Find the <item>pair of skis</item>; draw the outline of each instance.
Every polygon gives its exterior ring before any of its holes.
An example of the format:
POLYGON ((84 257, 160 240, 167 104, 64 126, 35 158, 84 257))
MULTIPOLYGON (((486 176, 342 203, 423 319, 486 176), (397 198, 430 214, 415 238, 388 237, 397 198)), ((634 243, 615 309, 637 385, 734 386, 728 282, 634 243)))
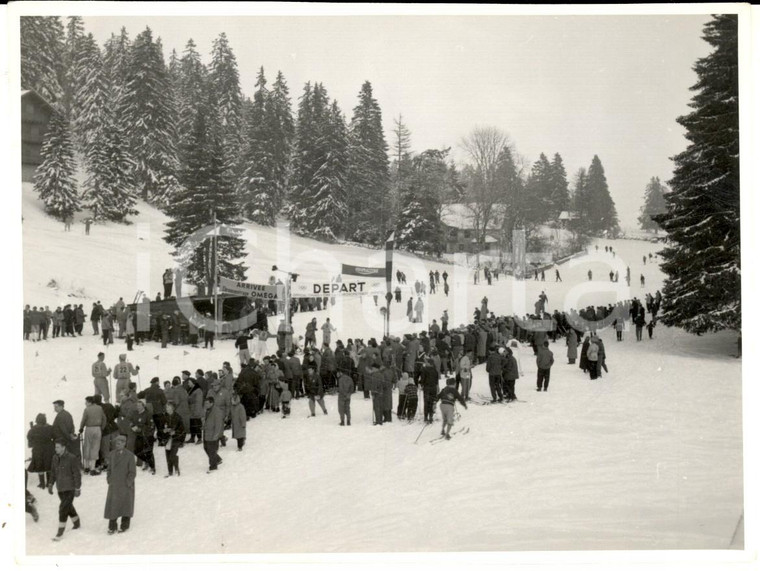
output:
MULTIPOLYGON (((452 437, 457 434, 461 434, 464 435, 469 433, 469 427, 463 427, 459 429, 448 434, 452 437)), ((443 441, 447 440, 444 434, 437 437, 429 441, 432 444, 436 444, 443 441)))

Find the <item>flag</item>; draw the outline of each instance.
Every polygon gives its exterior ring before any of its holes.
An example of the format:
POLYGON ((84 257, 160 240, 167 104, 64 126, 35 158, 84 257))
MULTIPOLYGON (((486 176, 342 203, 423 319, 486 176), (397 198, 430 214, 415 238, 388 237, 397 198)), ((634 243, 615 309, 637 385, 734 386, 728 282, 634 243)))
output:
POLYGON ((342 274, 365 277, 366 278, 370 277, 383 278, 383 267, 379 268, 355 266, 346 264, 342 264, 342 274))
POLYGON ((157 355, 153 358, 156 360, 159 360, 159 355, 157 355))
POLYGON ((67 381, 67 379, 65 375, 64 374, 61 380, 65 382, 67 381))
POLYGON ((189 355, 189 352, 183 350, 183 356, 189 355))
POLYGON ((35 357, 38 357, 39 355, 38 351, 35 352, 35 357))

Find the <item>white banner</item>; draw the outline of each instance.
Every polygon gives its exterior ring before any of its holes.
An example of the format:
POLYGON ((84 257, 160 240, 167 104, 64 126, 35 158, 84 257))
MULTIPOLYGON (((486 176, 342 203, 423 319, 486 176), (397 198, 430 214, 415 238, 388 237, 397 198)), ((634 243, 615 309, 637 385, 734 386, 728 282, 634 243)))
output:
POLYGON ((220 291, 227 293, 231 293, 247 295, 253 299, 274 300, 279 300, 284 298, 284 286, 256 284, 252 284, 234 280, 219 276, 219 283, 220 291))
POLYGON ((373 295, 385 296, 385 282, 382 280, 374 280, 344 281, 320 282, 301 282, 291 283, 291 297, 296 298, 327 297, 373 295))

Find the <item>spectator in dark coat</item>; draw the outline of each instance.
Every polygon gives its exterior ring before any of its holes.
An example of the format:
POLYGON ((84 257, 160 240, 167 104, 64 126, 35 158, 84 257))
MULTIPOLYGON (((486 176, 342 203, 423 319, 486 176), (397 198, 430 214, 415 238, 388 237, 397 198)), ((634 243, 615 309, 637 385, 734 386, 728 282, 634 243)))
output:
POLYGON ((204 448, 209 460, 209 466, 208 473, 217 470, 221 459, 218 453, 219 446, 219 442, 223 435, 224 421, 221 411, 215 404, 214 397, 208 396, 205 400, 205 418, 203 434, 203 440, 204 448))
POLYGON ((64 409, 65 404, 63 400, 57 400, 53 402, 55 412, 57 413, 52 425, 55 433, 55 440, 64 439, 67 443, 67 451, 78 458, 81 456, 78 437, 73 419, 70 413, 64 409))
POLYGON ((167 440, 165 444, 165 454, 167 463, 168 473, 165 477, 169 477, 173 475, 175 471, 178 477, 180 474, 178 452, 179 448, 183 445, 186 434, 184 422, 181 416, 177 413, 173 402, 167 402, 166 409, 166 413, 164 429, 167 440))
POLYGON ((108 521, 108 533, 113 535, 117 530, 118 517, 122 519, 119 533, 126 532, 130 526, 131 519, 134 515, 135 493, 136 463, 135 455, 126 448, 126 437, 120 434, 114 441, 115 448, 109 456, 107 475, 108 489, 104 512, 104 516, 108 521))
POLYGON ((537 391, 547 391, 550 379, 550 371, 554 361, 553 354, 549 349, 549 341, 544 341, 542 346, 538 348, 537 360, 537 391))
POLYGON ((309 406, 311 417, 315 416, 315 403, 319 403, 320 406, 324 414, 327 415, 327 410, 324 401, 324 390, 321 378, 315 374, 315 369, 310 365, 307 370, 306 378, 304 379, 306 396, 309 398, 309 406))
POLYGON ((51 425, 47 424, 46 414, 40 413, 36 416, 35 423, 30 429, 27 434, 28 445, 32 450, 32 459, 27 471, 33 473, 38 473, 39 477, 39 482, 38 487, 44 489, 47 487, 46 478, 49 480, 53 456, 55 452, 55 431, 51 425))
POLYGON ((353 380, 346 371, 342 371, 339 373, 338 384, 338 411, 340 418, 340 426, 351 425, 351 419, 350 400, 355 388, 353 380))
POLYGON ((163 445, 164 439, 163 431, 165 408, 167 401, 166 395, 160 386, 160 382, 158 377, 152 377, 149 388, 137 394, 138 399, 144 399, 149 408, 152 413, 152 420, 156 430, 159 443, 163 445))
POLYGON ((423 392, 425 422, 429 423, 433 423, 434 408, 438 391, 438 386, 439 376, 431 359, 428 358, 422 369, 421 377, 423 392))
POLYGON ((230 413, 232 433, 232 438, 236 439, 237 443, 237 451, 242 451, 245 444, 246 436, 246 426, 247 418, 245 410, 238 395, 233 395, 231 398, 231 408, 230 413))
POLYGON ((135 436, 135 452, 137 457, 144 462, 143 470, 150 469, 151 474, 155 474, 155 461, 153 451, 153 437, 154 427, 152 418, 142 401, 137 400, 137 412, 134 414, 131 423, 131 430, 135 436))
POLYGON ((503 360, 501 355, 497 352, 495 347, 491 347, 486 364, 486 370, 489 376, 489 383, 492 399, 491 403, 499 402, 503 402, 502 384, 503 380, 502 378, 503 360))

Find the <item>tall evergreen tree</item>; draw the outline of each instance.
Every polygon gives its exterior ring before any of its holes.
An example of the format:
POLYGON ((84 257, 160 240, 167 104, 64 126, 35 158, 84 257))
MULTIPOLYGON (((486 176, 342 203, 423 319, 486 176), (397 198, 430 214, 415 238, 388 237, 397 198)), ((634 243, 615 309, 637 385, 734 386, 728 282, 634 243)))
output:
POLYGON ((59 102, 63 93, 61 83, 64 76, 64 31, 60 17, 42 16, 22 16, 20 20, 20 61, 21 83, 22 89, 31 89, 35 91, 52 104, 59 102))
POLYGON ((541 153, 537 161, 533 165, 525 186, 526 198, 522 207, 524 222, 537 225, 551 219, 554 212, 553 200, 553 190, 554 174, 552 166, 545 154, 541 153))
POLYGON ((559 153, 556 152, 551 163, 550 186, 551 190, 550 197, 552 208, 552 216, 555 220, 561 212, 567 210, 569 206, 569 193, 567 175, 562 158, 559 153))
POLYGON ((77 191, 75 175, 76 167, 72 138, 68 121, 62 112, 56 111, 52 116, 47 134, 41 152, 42 162, 35 175, 34 188, 44 202, 47 212, 62 220, 80 209, 80 199, 77 191))
POLYGON ((647 185, 645 189, 644 204, 642 205, 638 219, 641 228, 645 230, 652 230, 659 231, 660 225, 652 219, 656 215, 664 214, 667 210, 667 206, 664 196, 668 189, 663 185, 658 177, 652 177, 647 185))
POLYGON ((293 157, 290 216, 294 230, 308 236, 333 241, 344 234, 347 211, 346 178, 348 144, 345 122, 335 102, 330 106, 326 91, 320 83, 315 83, 313 87, 307 83, 299 104, 298 122, 293 157))
POLYGON ((277 186, 272 145, 273 134, 272 116, 268 112, 271 96, 267 87, 263 66, 257 77, 256 88, 248 121, 248 130, 243 153, 243 174, 239 181, 239 195, 245 215, 252 221, 269 226, 274 226, 277 209, 277 186))
POLYGON ((592 235, 601 235, 606 232, 614 236, 619 233, 619 226, 615 204, 610 195, 603 167, 599 157, 595 155, 589 168, 585 188, 584 197, 585 201, 584 210, 587 214, 586 219, 586 228, 592 235))
POLYGON ((519 174, 513 151, 509 146, 504 146, 498 158, 496 176, 500 190, 500 201, 503 205, 503 217, 502 228, 505 244, 511 244, 513 231, 518 228, 526 229, 530 231, 534 225, 533 221, 539 219, 542 205, 537 196, 527 194, 525 184, 519 174))
POLYGON ((225 169, 224 176, 228 179, 227 184, 235 185, 243 169, 240 158, 243 147, 243 142, 245 127, 242 102, 243 98, 240 86, 239 73, 236 58, 225 33, 221 33, 212 43, 212 56, 209 71, 209 91, 218 128, 222 137, 221 142, 225 152, 225 169))
POLYGON ((80 66, 78 64, 82 50, 80 45, 84 35, 84 26, 82 16, 69 16, 66 28, 66 35, 63 54, 63 63, 62 110, 70 120, 75 120, 77 112, 75 95, 80 86, 81 80, 79 73, 80 66))
POLYGON ((187 43, 182 56, 176 64, 175 96, 177 107, 178 124, 177 129, 179 141, 187 140, 191 133, 199 110, 208 108, 209 86, 208 73, 196 48, 195 42, 191 38, 187 43))
POLYGON ((368 243, 380 243, 386 239, 388 230, 392 224, 392 214, 389 201, 389 179, 388 149, 382 126, 382 115, 380 107, 373 95, 371 83, 366 80, 359 93, 359 101, 354 109, 349 131, 348 209, 351 214, 347 230, 351 238, 368 243))
POLYGON ((661 267, 667 276, 663 292, 663 322, 695 334, 726 329, 741 331, 740 203, 739 162, 738 20, 735 14, 714 15, 703 29, 703 39, 714 49, 709 55, 698 60, 694 66, 698 79, 692 89, 695 93, 690 104, 692 112, 676 119, 685 129, 689 144, 686 150, 674 157, 674 176, 669 182, 672 191, 665 195, 668 212, 654 218, 668 234, 668 243, 662 254, 664 261, 661 267))
POLYGON ((437 150, 429 149, 410 159, 408 153, 401 157, 400 169, 409 169, 409 173, 402 173, 404 183, 401 196, 403 207, 396 226, 396 240, 399 247, 431 254, 441 253, 443 238, 441 220, 441 189, 446 187, 449 173, 446 161, 448 150, 437 150))
POLYGON ((286 197, 290 172, 289 168, 291 157, 291 149, 295 133, 295 127, 288 87, 284 75, 279 70, 271 91, 267 107, 267 122, 271 127, 270 145, 273 164, 273 178, 276 190, 276 200, 275 209, 279 211, 286 197))
MULTIPOLYGON (((183 153, 188 158, 181 173, 181 189, 167 207, 167 213, 173 218, 167 225, 164 240, 175 248, 173 255, 183 266, 187 281, 198 286, 206 286, 210 292, 213 286, 214 262, 210 230, 204 234, 209 239, 185 243, 188 237, 210 226, 215 212, 218 223, 234 227, 239 221, 234 189, 227 184, 224 175, 224 150, 220 135, 213 124, 214 119, 209 112, 201 112, 196 115, 191 135, 185 143, 183 153)), ((236 280, 244 280, 247 267, 240 261, 245 254, 243 241, 238 230, 233 228, 230 236, 219 236, 217 252, 219 275, 236 280)))
POLYGON ((403 121, 403 117, 400 113, 398 119, 394 118, 394 126, 391 153, 392 159, 389 172, 390 178, 390 190, 389 194, 390 210, 393 214, 398 226, 402 208, 402 202, 401 193, 407 182, 404 177, 410 174, 411 170, 404 162, 411 161, 411 133, 408 127, 403 121))
POLYGON ((131 47, 126 74, 126 85, 119 112, 130 127, 130 146, 135 164, 135 183, 145 200, 150 200, 161 206, 168 204, 178 189, 177 172, 179 166, 176 144, 176 111, 170 79, 158 41, 154 41, 149 27, 135 38, 131 47))
POLYGON ((129 62, 131 43, 126 28, 122 27, 118 36, 112 34, 105 44, 103 56, 103 72, 108 88, 108 99, 107 108, 111 111, 112 119, 121 131, 126 133, 131 127, 127 119, 122 112, 127 89, 129 62))
POLYGON ((575 173, 572 200, 573 208, 576 214, 576 218, 572 222, 572 226, 575 231, 586 234, 589 227, 587 202, 586 193, 588 176, 586 168, 581 168, 575 173))

